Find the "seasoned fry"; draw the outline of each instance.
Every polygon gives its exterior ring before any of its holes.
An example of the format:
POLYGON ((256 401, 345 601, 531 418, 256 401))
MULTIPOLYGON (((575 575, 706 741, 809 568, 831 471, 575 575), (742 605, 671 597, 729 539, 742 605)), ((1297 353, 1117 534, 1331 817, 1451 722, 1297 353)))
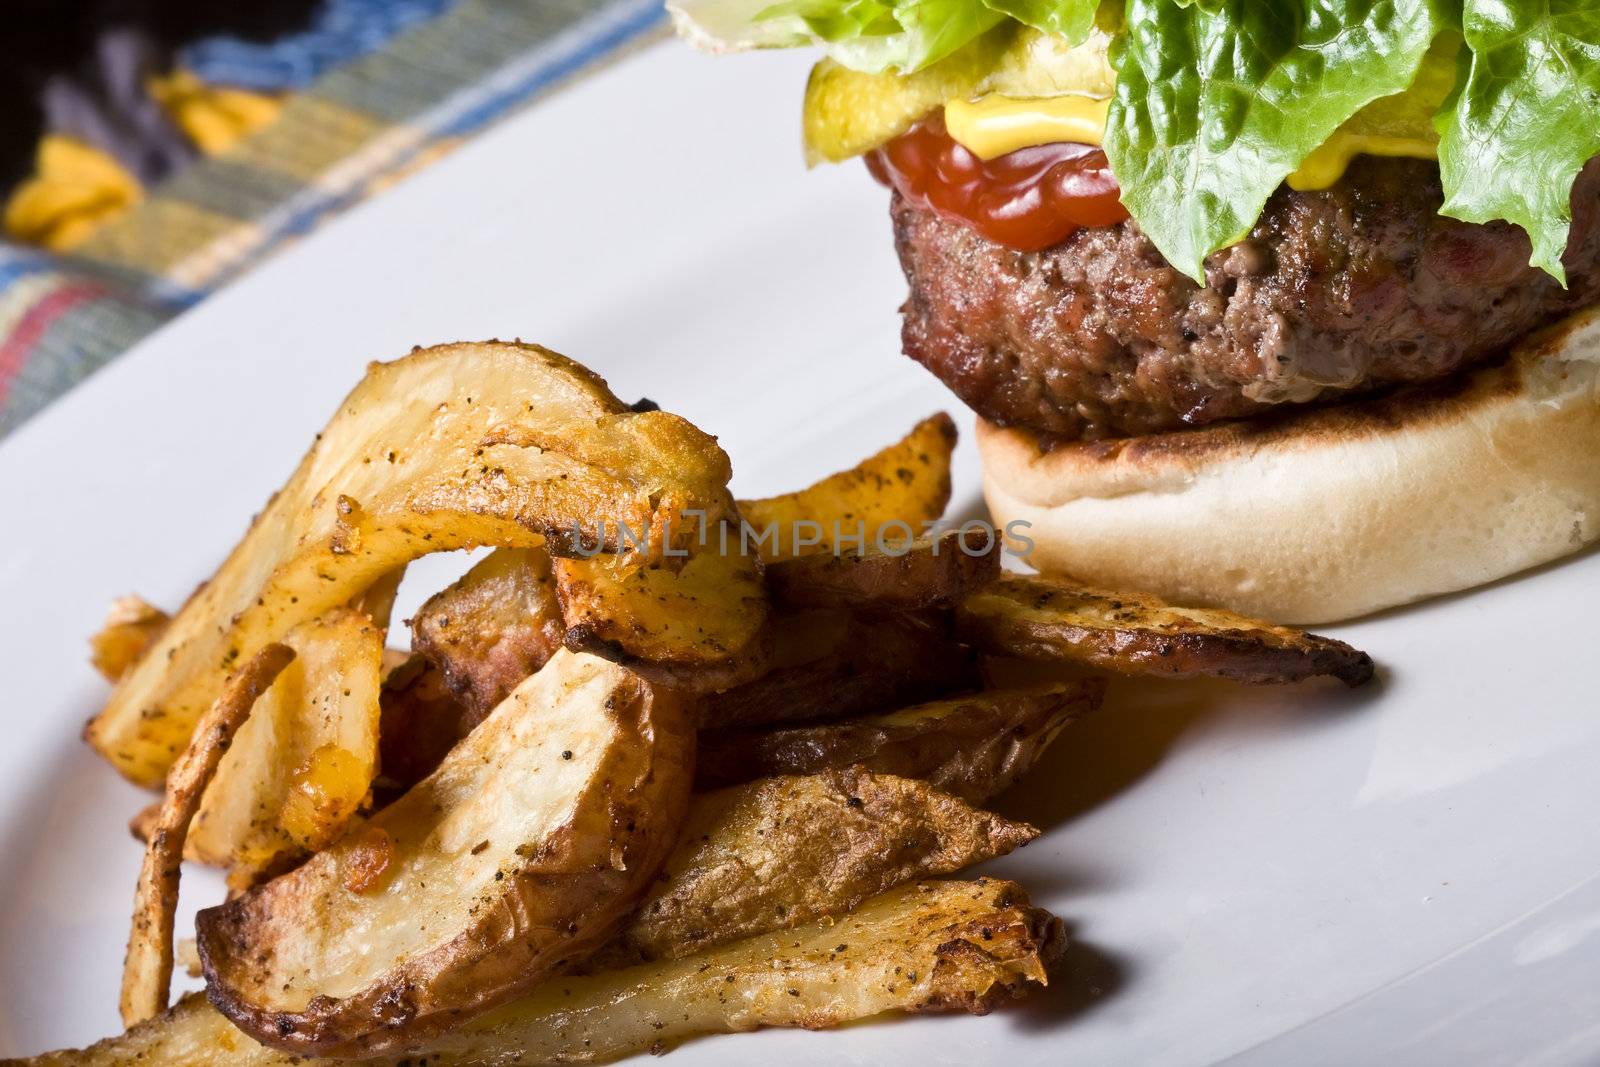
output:
POLYGON ((134 594, 114 600, 100 631, 91 637, 91 663, 107 681, 116 682, 129 670, 170 621, 168 614, 134 594))
POLYGON ((204 791, 241 724, 246 720, 259 696, 294 658, 294 651, 282 645, 268 645, 229 678, 213 706, 201 719, 190 743, 175 764, 166 782, 164 799, 150 832, 136 888, 132 925, 121 986, 120 1009, 124 1025, 132 1026, 166 1011, 173 966, 174 917, 178 896, 181 861, 188 829, 204 791))
POLYGON ((1004 790, 1029 770, 1066 724, 1099 706, 1106 690, 1103 679, 1091 678, 1036 687, 993 691, 929 703, 887 714, 832 723, 765 730, 702 731, 695 787, 707 789, 769 776, 809 774, 854 765, 876 772, 926 780, 937 788, 975 804, 1004 790))
POLYGON ((182 967, 188 977, 198 979, 202 977, 202 972, 195 940, 191 937, 184 937, 175 939, 174 960, 175 966, 182 967))
POLYGON ((770 778, 695 797, 679 844, 627 928, 602 954, 606 962, 680 957, 740 938, 847 912, 869 898, 910 880, 945 875, 1005 854, 1037 837, 1037 829, 975 808, 920 781, 851 768, 802 777, 770 778))
POLYGON ((131 835, 142 844, 148 844, 159 819, 163 801, 156 800, 142 808, 129 820, 128 828, 131 835))
POLYGON ((643 959, 676 958, 735 940, 846 912, 868 898, 911 879, 945 875, 1009 852, 1037 836, 1036 829, 975 808, 922 782, 850 768, 805 777, 767 779, 695 797, 677 847, 623 932, 583 965, 586 972, 631 965, 643 959))
POLYGON ((355 833, 288 873, 197 916, 196 929, 210 995, 219 1009, 255 1039, 298 1054, 370 1056, 423 1043, 472 1016, 514 998, 592 950, 617 930, 672 848, 686 807, 694 741, 683 700, 604 660, 562 651, 519 687, 426 778, 355 833), (387 835, 379 892, 369 878, 373 829, 387 835))
POLYGON ((382 575, 352 600, 350 607, 366 616, 386 635, 391 625, 391 618, 400 585, 408 568, 405 563, 382 575))
MULTIPOLYGON (((696 1035, 747 1031, 765 1027, 825 1028, 890 1012, 967 1012, 979 1015, 1048 981, 1048 971, 1066 945, 1060 921, 1029 903, 1020 886, 982 878, 971 882, 920 882, 881 895, 842 919, 827 919, 799 929, 751 938, 675 961, 546 982, 526 997, 464 1024, 417 1053, 368 1061, 376 1067, 419 1065, 424 1054, 430 1067, 511 1063, 604 1062, 644 1051, 661 1051, 696 1035)), ((316 1067, 319 1063, 261 1046, 235 1029, 199 995, 190 995, 167 1014, 85 1050, 53 1053, 22 1062, 36 1067, 112 1067, 132 1063, 159 1063, 167 1067, 316 1067)))
POLYGON ((646 555, 665 552, 664 531, 684 529, 684 510, 704 511, 712 522, 735 513, 726 486, 730 462, 712 438, 667 412, 632 413, 590 372, 563 357, 532 345, 490 343, 441 346, 373 367, 337 411, 287 485, 274 497, 212 579, 190 600, 128 675, 85 733, 91 744, 134 783, 158 785, 231 667, 301 623, 347 603, 410 559, 431 552, 474 546, 531 547, 548 539, 564 552, 581 545, 620 549, 618 523, 653 533, 646 555))
POLYGON ((448 690, 441 671, 420 656, 412 656, 393 669, 384 680, 380 696, 379 752, 381 773, 374 786, 381 800, 390 800, 432 772, 453 746, 463 738, 479 720, 448 690))
POLYGON ((190 830, 187 858, 231 869, 230 882, 241 888, 328 845, 339 836, 369 791, 377 768, 382 630, 360 611, 344 607, 290 630, 283 642, 297 654, 267 690, 223 757, 190 830))
POLYGON ((973 687, 978 679, 976 658, 950 636, 947 619, 911 614, 871 617, 834 612, 809 612, 779 618, 773 669, 750 683, 707 696, 701 702, 701 725, 712 728, 752 727, 835 719, 880 712, 973 687))
POLYGON ((967 598, 958 609, 958 625, 963 635, 987 652, 1032 659, 1073 661, 1126 674, 1150 674, 1178 678, 1208 676, 1255 684, 1289 683, 1320 675, 1332 676, 1353 687, 1369 682, 1375 670, 1370 656, 1336 640, 1218 610, 1175 607, 1148 595, 1093 590, 1064 579, 1035 576, 1008 576, 967 598))
POLYGON ((634 1052, 662 1050, 697 1034, 746 1031, 766 1026, 829 1027, 891 1011, 962 1011, 979 1014, 1048 981, 1048 968, 1065 944, 1059 920, 1029 905, 1022 889, 1010 882, 922 882, 882 895, 849 915, 781 933, 758 936, 681 960, 550 982, 524 1000, 457 1030, 429 1047, 429 1064, 482 1063, 515 1050, 522 1062, 603 1062, 634 1052))
POLYGON ((473 723, 480 721, 528 676, 541 667, 562 645, 564 626, 548 553, 542 549, 499 549, 489 554, 456 583, 426 601, 411 622, 413 648, 441 671, 445 684, 467 710, 473 723))
POLYGON ((767 569, 767 587, 775 602, 789 609, 856 608, 883 611, 908 611, 952 607, 999 577, 1002 545, 990 532, 980 536, 953 531, 885 551, 814 554, 778 561, 767 569))
POLYGON ((759 534, 771 529, 770 537, 752 537, 765 563, 814 552, 834 551, 841 540, 848 542, 861 535, 870 547, 881 537, 891 546, 921 535, 924 525, 942 517, 951 495, 950 464, 958 433, 951 417, 942 412, 920 422, 904 439, 859 462, 854 468, 832 475, 805 489, 777 497, 739 502, 739 511, 746 524, 759 534))
POLYGON ((766 667, 772 652, 771 613, 757 557, 740 553, 731 543, 725 553, 714 539, 688 560, 647 561, 622 554, 555 561, 555 573, 566 630, 565 647, 608 658, 660 683, 700 692, 722 689, 757 677, 766 667))

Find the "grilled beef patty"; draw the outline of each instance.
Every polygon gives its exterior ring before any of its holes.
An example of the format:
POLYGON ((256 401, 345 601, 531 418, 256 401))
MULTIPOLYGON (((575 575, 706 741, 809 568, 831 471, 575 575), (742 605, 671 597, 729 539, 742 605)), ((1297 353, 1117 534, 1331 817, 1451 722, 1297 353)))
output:
POLYGON ((1284 405, 1324 402, 1393 385, 1435 381, 1492 358, 1520 336, 1600 296, 1600 160, 1591 161, 1576 183, 1572 237, 1566 258, 1569 290, 1529 264, 1530 243, 1521 229, 1505 223, 1472 225, 1439 216, 1442 194, 1437 166, 1428 161, 1360 157, 1336 186, 1324 191, 1296 192, 1280 187, 1247 240, 1208 258, 1204 288, 1172 268, 1133 222, 1079 231, 1059 245, 1030 254, 993 244, 965 225, 894 197, 891 209, 897 247, 910 288, 903 324, 903 350, 947 383, 972 409, 997 424, 1018 426, 1065 438, 1095 438, 1169 431, 1263 412, 1284 405))

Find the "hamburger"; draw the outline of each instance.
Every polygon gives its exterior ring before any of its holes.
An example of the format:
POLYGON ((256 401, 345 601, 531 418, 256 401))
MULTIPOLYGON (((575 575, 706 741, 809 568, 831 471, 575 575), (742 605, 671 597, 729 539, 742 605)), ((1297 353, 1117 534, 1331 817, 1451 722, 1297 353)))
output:
POLYGON ((861 159, 888 191, 893 236, 910 291, 903 308, 903 348, 976 412, 987 500, 998 525, 1027 522, 1037 567, 1300 624, 1335 621, 1487 582, 1580 550, 1600 537, 1600 82, 1600 5, 1529 0, 789 0, 681 0, 670 5, 681 33, 711 50, 813 46, 825 52, 804 90, 803 133, 808 163, 861 159))

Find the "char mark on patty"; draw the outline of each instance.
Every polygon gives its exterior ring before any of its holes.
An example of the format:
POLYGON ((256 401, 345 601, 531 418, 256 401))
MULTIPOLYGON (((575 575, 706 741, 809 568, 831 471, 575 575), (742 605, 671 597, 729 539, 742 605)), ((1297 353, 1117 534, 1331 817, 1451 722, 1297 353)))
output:
POLYGON ((1575 187, 1572 238, 1566 258, 1569 290, 1529 264, 1530 245, 1523 231, 1507 223, 1467 224, 1438 215, 1443 198, 1436 164, 1418 160, 1360 157, 1336 186, 1311 193, 1279 189, 1245 242, 1209 257, 1203 287, 1172 268, 1133 222, 1079 231, 1054 248, 1026 254, 991 243, 963 224, 894 198, 891 209, 897 247, 910 287, 903 324, 903 347, 986 419, 1070 440, 1165 432, 1408 384, 1434 382, 1495 357, 1520 336, 1600 297, 1600 159, 1586 166, 1575 187))

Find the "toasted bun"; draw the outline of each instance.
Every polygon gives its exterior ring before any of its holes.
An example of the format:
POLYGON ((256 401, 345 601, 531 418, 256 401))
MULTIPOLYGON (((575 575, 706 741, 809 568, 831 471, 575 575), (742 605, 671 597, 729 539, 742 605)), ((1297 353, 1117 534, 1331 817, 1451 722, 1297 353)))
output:
POLYGON ((1153 592, 1180 603, 1223 607, 1277 621, 1307 624, 1336 621, 1482 584, 1578 551, 1600 538, 1600 308, 1593 308, 1526 340, 1505 363, 1477 371, 1449 390, 1415 391, 1285 417, 1126 440, 1069 444, 1046 451, 1028 434, 979 422, 987 501, 998 525, 1027 521, 1034 566, 1103 585, 1153 592))

